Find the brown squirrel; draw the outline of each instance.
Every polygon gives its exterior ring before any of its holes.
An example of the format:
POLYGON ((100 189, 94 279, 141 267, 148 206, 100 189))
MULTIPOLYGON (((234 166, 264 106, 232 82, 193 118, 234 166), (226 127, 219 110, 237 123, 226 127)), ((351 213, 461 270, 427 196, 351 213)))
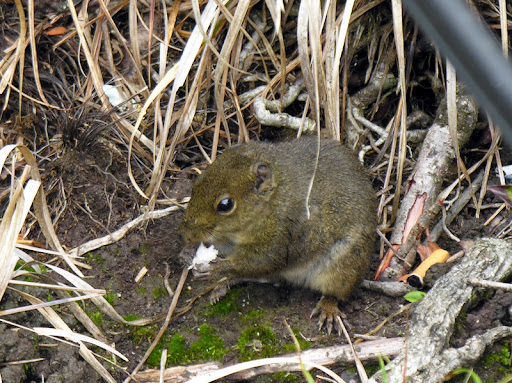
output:
POLYGON ((248 142, 228 149, 196 180, 180 230, 185 241, 190 244, 201 242, 214 245, 220 253, 210 272, 210 278, 228 277, 213 293, 214 301, 225 294, 229 285, 248 278, 263 278, 287 281, 292 284, 321 292, 323 296, 310 316, 319 315, 319 327, 325 325, 329 334, 334 326, 340 332, 336 319, 341 316, 337 300, 345 301, 367 272, 375 239, 376 219, 376 201, 374 192, 365 170, 351 151, 334 140, 321 139, 317 165, 318 139, 312 137, 281 143, 248 142))

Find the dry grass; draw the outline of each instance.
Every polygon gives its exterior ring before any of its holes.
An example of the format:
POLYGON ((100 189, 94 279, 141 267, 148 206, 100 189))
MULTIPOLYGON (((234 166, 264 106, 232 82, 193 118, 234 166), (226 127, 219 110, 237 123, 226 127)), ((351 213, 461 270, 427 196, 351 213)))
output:
MULTIPOLYGON (((45 189, 38 166, 79 148, 84 151, 96 140, 101 140, 126 159, 131 186, 152 211, 165 197, 161 192, 164 179, 189 163, 176 159, 179 153, 199 152, 207 161, 214 161, 219 148, 259 137, 272 137, 280 134, 261 127, 251 113, 255 96, 244 97, 251 89, 259 89, 257 96, 280 103, 287 87, 299 78, 304 80, 307 97, 287 110, 300 118, 310 117, 328 137, 346 140, 357 148, 368 146, 366 152, 375 160, 373 172, 382 189, 380 208, 382 227, 390 229, 398 208, 401 189, 415 161, 407 137, 407 112, 420 106, 417 97, 411 97, 413 106, 405 102, 429 75, 432 83, 456 78, 450 70, 446 75, 441 65, 428 63, 439 58, 414 56, 409 48, 419 41, 411 21, 404 17, 400 1, 350 0, 342 8, 332 1, 323 9, 317 1, 187 1, 159 2, 98 0, 95 5, 67 0, 68 10, 53 8, 44 1, 14 1, 0 2, 1 19, 0 42, 0 93, 3 103, 0 119, 0 203, 2 215, 0 230, 0 300, 7 288, 19 294, 30 304, 23 310, 37 310, 50 321, 56 330, 33 329, 38 333, 70 339, 79 345, 81 353, 107 381, 115 381, 82 342, 93 340, 76 337, 50 306, 89 298, 118 320, 122 320, 101 296, 101 292, 83 281, 85 267, 76 251, 65 252, 53 227, 67 206, 64 198, 46 206, 45 189), (52 251, 47 251, 51 259, 43 264, 71 284, 65 290, 74 294, 73 298, 54 282, 46 286, 62 299, 43 304, 38 299, 14 288, 25 275, 40 279, 42 262, 33 259, 34 247, 25 248, 20 243, 40 229, 52 251), (364 106, 364 117, 375 125, 375 130, 364 126, 346 113, 352 89, 360 90, 378 83, 377 95, 364 106), (114 86, 123 102, 115 106, 104 85, 114 86), (412 67, 423 59, 432 71, 413 75, 412 67), (391 73, 397 74, 398 85, 385 90, 384 78, 391 73), (20 259, 25 263, 22 268, 15 268, 20 259)), ((473 5, 478 8, 489 25, 500 30, 505 53, 509 45, 505 1, 475 0, 473 5)), ((74 313, 96 339, 105 342, 105 337, 75 303, 69 303, 74 313)), ((492 128, 493 136, 485 167, 487 181, 493 155, 500 166, 499 134, 492 128)), ((447 82, 450 127, 456 126, 455 84, 447 82)), ((458 152, 458 171, 467 179, 477 168, 465 165, 458 152)), ((481 208, 485 187, 476 205, 481 208)), ((0 310, 0 317, 10 314, 0 310)))

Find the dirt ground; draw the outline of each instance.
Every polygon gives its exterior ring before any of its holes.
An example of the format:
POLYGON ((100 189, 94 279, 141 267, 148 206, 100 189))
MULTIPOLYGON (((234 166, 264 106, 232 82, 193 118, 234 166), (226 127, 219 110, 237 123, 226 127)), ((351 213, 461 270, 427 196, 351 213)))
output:
MULTIPOLYGON (((347 343, 344 338, 319 332, 316 324, 309 316, 319 297, 316 293, 283 285, 247 284, 232 288, 228 296, 215 305, 211 305, 207 295, 196 300, 189 311, 172 321, 158 350, 169 348, 168 366, 192 364, 208 360, 219 360, 225 365, 252 358, 271 356, 293 351, 292 341, 286 329, 285 321, 290 325, 305 348, 347 343)), ((181 246, 177 228, 184 211, 179 210, 166 217, 151 222, 132 231, 119 242, 87 254, 84 259, 92 268, 86 272, 86 281, 96 288, 105 288, 109 301, 122 316, 133 319, 165 314, 171 301, 164 287, 166 263, 171 271, 170 286, 176 286, 183 267, 178 258, 181 246), (136 284, 135 277, 144 266, 148 273, 136 284)), ((49 163, 45 171, 48 183, 56 173, 61 176, 67 190, 73 190, 68 199, 71 206, 58 221, 57 232, 64 244, 70 248, 112 231, 137 215, 137 198, 126 186, 126 170, 121 158, 112 159, 101 152, 103 145, 97 144, 96 150, 86 153, 71 151, 59 163, 49 163)), ((27 331, 10 329, 4 324, 0 324, 0 362, 37 359, 29 363, 0 367, 3 382, 39 382, 44 375, 44 382, 88 382, 101 381, 100 377, 79 355, 76 347, 38 337, 27 331)), ((121 325, 103 316, 93 304, 85 303, 85 309, 116 349, 129 358, 129 362, 117 361, 117 366, 103 363, 119 382, 137 365, 157 332, 161 322, 143 327, 121 325)), ((352 336, 367 333, 407 303, 403 298, 392 298, 360 289, 351 300, 341 307, 352 336)), ((460 346, 465 338, 499 323, 511 324, 508 308, 512 302, 510 294, 496 293, 463 317, 451 342, 460 346)), ((496 345, 475 369, 484 381, 496 381, 510 370, 510 346, 507 342, 496 345)), ((475 218, 469 206, 450 228, 460 239, 471 240, 490 235, 489 228, 482 226, 487 217, 475 218)), ((387 337, 407 336, 407 317, 405 313, 392 318, 376 335, 387 337)), ((184 307, 188 299, 202 293, 209 282, 194 279, 190 273, 177 308, 184 307)), ((187 176, 168 184, 168 192, 178 198, 188 195, 193 181, 187 176)), ((8 319, 29 327, 44 326, 44 321, 36 312, 16 314, 8 319)), ((358 381, 354 366, 335 366, 334 370, 348 381, 358 381)), ((277 376, 260 377, 254 381, 302 381, 301 376, 284 374, 277 376)), ((74 331, 83 331, 74 318, 62 307, 59 312, 74 331)), ((14 307, 21 301, 17 295, 8 292, 1 309, 14 307)), ((454 252, 461 248, 444 236, 439 244, 454 252)), ((370 273, 366 277, 370 280, 379 262, 376 247, 370 273)), ((157 368, 159 357, 156 353, 146 368, 157 368)), ((368 372, 373 374, 378 367, 366 364, 368 372)), ((49 291, 40 288, 39 295, 43 300, 49 291)), ((504 210, 500 215, 508 220, 510 211, 504 210)), ((486 202, 493 202, 496 197, 488 196, 486 202)))

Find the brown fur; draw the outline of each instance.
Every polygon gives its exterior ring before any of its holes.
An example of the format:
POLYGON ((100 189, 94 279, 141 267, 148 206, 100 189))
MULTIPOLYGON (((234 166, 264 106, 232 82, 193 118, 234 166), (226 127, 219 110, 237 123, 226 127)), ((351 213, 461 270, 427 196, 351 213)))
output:
MULTIPOLYGON (((307 138, 284 143, 274 144, 254 142, 233 147, 220 156, 196 182, 181 228, 182 233, 187 242, 202 242, 214 244, 222 259, 212 272, 212 277, 260 277, 285 280, 295 285, 319 291, 325 296, 345 300, 367 272, 374 243, 376 223, 376 205, 374 191, 364 169, 350 150, 331 140, 321 140, 320 154, 316 171, 315 166, 318 142, 316 138, 307 138), (237 207, 228 214, 217 214, 216 203, 227 196, 233 198, 237 207), (306 200, 313 175, 314 181, 308 202, 310 217, 307 213, 306 200)), ((330 311, 331 304, 319 309, 330 311)))

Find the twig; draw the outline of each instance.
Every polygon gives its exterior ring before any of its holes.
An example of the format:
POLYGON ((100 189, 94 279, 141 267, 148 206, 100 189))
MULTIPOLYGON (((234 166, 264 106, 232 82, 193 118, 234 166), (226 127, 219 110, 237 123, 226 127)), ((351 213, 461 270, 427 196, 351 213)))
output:
POLYGON ((144 355, 142 359, 129 377, 125 379, 124 383, 130 382, 133 376, 143 367, 145 362, 157 345, 167 328, 169 324, 179 299, 182 289, 187 277, 189 272, 188 267, 184 267, 177 287, 175 293, 167 314, 166 318, 159 331, 152 343, 144 355))
POLYGON ((377 281, 363 280, 361 284, 362 288, 382 294, 393 297, 402 297, 409 292, 413 291, 414 289, 413 287, 405 283, 401 282, 385 282, 377 281))
POLYGON ((71 250, 68 254, 71 256, 79 256, 99 248, 116 242, 123 238, 128 232, 130 230, 145 221, 152 219, 162 218, 179 209, 179 206, 171 206, 162 210, 158 210, 143 214, 129 222, 114 232, 103 237, 90 241, 71 250))
POLYGON ((338 322, 339 327, 343 330, 344 335, 348 342, 349 343, 350 349, 354 359, 358 373, 362 383, 366 383, 368 381, 368 377, 364 368, 364 367, 361 362, 351 340, 346 328, 340 316, 337 316, 336 319, 338 322))
POLYGON ((472 277, 468 279, 468 283, 474 286, 494 289, 498 289, 510 292, 512 291, 512 284, 508 283, 498 282, 480 279, 474 278, 472 277))
POLYGON ((445 218, 435 226, 431 232, 430 237, 432 242, 437 241, 444 229, 443 225, 445 226, 450 224, 457 216, 467 203, 471 200, 472 196, 480 187, 484 178, 484 171, 482 170, 472 182, 471 188, 469 187, 462 193, 456 202, 452 205, 445 218))

